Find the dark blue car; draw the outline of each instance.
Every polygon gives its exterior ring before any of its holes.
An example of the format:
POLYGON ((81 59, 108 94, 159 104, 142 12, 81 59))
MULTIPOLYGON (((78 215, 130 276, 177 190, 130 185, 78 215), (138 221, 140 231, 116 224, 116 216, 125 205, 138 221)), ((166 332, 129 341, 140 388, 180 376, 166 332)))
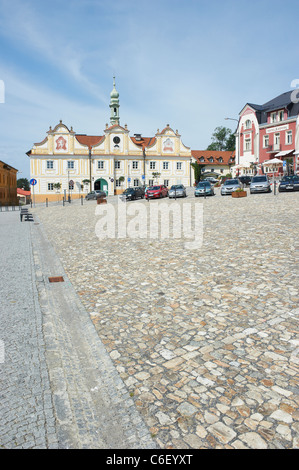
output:
POLYGON ((299 191, 299 176, 293 175, 291 176, 284 176, 280 182, 279 187, 279 192, 298 191, 299 191))

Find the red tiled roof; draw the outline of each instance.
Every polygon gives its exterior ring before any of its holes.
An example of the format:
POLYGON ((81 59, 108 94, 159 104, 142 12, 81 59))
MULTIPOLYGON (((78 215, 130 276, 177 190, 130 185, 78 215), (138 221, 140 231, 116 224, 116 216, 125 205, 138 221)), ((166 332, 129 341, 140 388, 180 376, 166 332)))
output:
POLYGON ((17 194, 23 195, 25 196, 29 196, 31 195, 31 191, 26 191, 20 188, 17 188, 17 194))
POLYGON ((228 163, 234 163, 235 157, 235 151, 221 151, 199 150, 191 150, 191 154, 193 158, 194 158, 199 162, 204 164, 223 165, 228 165, 228 163), (213 158, 213 162, 209 161, 209 160, 212 156, 213 158), (204 161, 202 162, 200 161, 201 157, 203 157, 204 161), (219 161, 221 157, 223 161, 219 161))
POLYGON ((89 148, 101 142, 104 136, 92 136, 81 134, 83 135, 77 134, 76 133, 75 137, 79 143, 80 143, 89 147, 89 148))
POLYGON ((136 139, 136 137, 131 137, 132 142, 136 145, 143 147, 149 147, 149 146, 154 144, 155 140, 155 137, 141 137, 140 139, 136 139))

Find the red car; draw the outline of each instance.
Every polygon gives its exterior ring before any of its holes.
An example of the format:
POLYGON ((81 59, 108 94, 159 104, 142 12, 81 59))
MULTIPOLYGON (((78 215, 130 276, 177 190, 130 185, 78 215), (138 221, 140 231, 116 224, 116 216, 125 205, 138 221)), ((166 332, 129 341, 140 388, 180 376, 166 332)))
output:
POLYGON ((152 186, 148 187, 147 192, 146 190, 145 197, 146 199, 155 198, 160 198, 167 197, 168 195, 168 188, 164 185, 154 185, 156 186, 152 186))

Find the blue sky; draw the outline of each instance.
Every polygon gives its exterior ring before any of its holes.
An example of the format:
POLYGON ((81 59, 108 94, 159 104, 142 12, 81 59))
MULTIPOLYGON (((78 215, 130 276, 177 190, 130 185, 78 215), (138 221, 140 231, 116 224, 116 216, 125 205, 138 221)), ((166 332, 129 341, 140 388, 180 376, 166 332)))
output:
POLYGON ((299 45, 296 35, 299 29, 298 0, 238 0, 209 0, 116 0, 108 2, 101 0, 38 1, 34 0, 0 0, 0 79, 5 84, 4 103, 0 103, 0 159, 14 166, 21 172, 18 176, 29 178, 29 159, 26 154, 33 144, 43 140, 50 125, 54 127, 60 119, 77 133, 101 135, 110 116, 109 101, 115 75, 117 89, 120 95, 120 124, 127 124, 131 134, 140 133, 145 137, 152 136, 168 124, 180 133, 184 144, 196 150, 205 149, 211 141, 211 136, 216 126, 226 126, 234 130, 237 122, 224 120, 225 116, 237 119, 240 111, 247 102, 262 104, 284 92, 292 89, 292 82, 299 79, 299 45))

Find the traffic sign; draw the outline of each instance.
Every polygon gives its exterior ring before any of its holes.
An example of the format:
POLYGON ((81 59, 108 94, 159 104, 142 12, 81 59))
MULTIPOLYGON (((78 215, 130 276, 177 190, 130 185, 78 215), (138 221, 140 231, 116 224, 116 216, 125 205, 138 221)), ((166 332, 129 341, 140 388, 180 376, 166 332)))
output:
POLYGON ((129 176, 127 180, 129 181, 127 182, 131 182, 131 178, 129 176))
POLYGON ((35 179, 31 179, 30 182, 31 185, 33 186, 37 184, 37 180, 35 179))

